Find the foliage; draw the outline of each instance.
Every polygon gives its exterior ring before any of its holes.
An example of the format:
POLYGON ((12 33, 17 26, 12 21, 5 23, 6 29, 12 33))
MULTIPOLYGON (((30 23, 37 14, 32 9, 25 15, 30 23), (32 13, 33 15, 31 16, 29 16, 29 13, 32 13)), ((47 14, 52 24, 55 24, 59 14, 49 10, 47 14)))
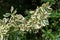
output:
MULTIPOLYGON (((8 36, 10 37, 9 35, 13 35, 14 36, 14 34, 15 34, 15 36, 17 36, 16 33, 18 33, 19 36, 19 33, 21 33, 21 36, 23 36, 26 32, 34 32, 34 33, 37 33, 39 29, 42 28, 43 26, 49 25, 48 19, 47 18, 49 17, 50 14, 52 13, 50 12, 51 11, 51 8, 50 9, 49 2, 47 2, 47 3, 42 5, 41 7, 37 7, 37 9, 35 11, 29 11, 29 12, 31 15, 30 16, 31 16, 28 20, 21 15, 20 14, 16 14, 17 11, 16 10, 15 11, 13 7, 12 6, 10 11, 11 11, 11 13, 6 13, 5 15, 3 15, 4 17, 2 20, 0 20, 1 22, 0 22, 0 27, 1 29, 0 29, 0 36, 1 36, 1 40, 3 40, 3 39, 6 34, 8 36), (31 31, 34 30, 34 31, 31 31), (14 34, 11 33, 14 33, 14 34), (17 32, 15 33, 15 32, 17 32)), ((17 39, 9 39, 9 40, 17 40, 17 39)))
MULTIPOLYGON (((13 8, 13 6, 11 7, 10 13, 7 13, 3 15, 4 16, 4 18, 0 19, 0 40, 60 40, 59 36, 60 37, 60 9, 59 9, 57 11, 55 10, 55 11, 54 10, 50 8, 51 5, 49 5, 49 2, 50 2, 50 4, 54 4, 53 2, 54 0, 51 1, 51 0, 45 0, 47 3, 42 4, 42 6, 39 7, 38 5, 37 8, 35 10, 28 10, 26 9, 25 13, 27 14, 25 17, 20 14, 16 14, 17 12, 16 9, 13 8), (48 1, 50 1, 48 2, 48 1)), ((26 6, 24 6, 28 8, 29 6, 28 7, 26 6)), ((43 0, 41 0, 43 2, 43 0)), ((23 8, 22 9, 23 9, 23 8)))

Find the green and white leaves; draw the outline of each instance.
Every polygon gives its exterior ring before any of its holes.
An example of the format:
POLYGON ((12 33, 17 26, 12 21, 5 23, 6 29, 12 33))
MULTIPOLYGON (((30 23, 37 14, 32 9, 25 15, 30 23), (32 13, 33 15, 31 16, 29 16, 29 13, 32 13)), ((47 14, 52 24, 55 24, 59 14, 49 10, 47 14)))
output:
MULTIPOLYGON (((37 29, 37 30, 43 27, 44 26, 49 25, 48 18, 51 12, 48 12, 51 10, 48 9, 48 5, 47 2, 45 6, 45 3, 43 6, 35 8, 37 9, 33 11, 29 11, 27 12, 31 14, 29 16, 31 17, 29 18, 28 19, 28 20, 20 14, 16 14, 17 11, 15 10, 14 9, 12 5, 10 12, 11 10, 11 13, 7 13, 4 15, 2 16, 4 16, 3 20, 0 20, 1 21, 0 24, 1 22, 0 28, 0 32, 2 35, 7 33, 11 27, 14 27, 14 30, 11 31, 15 31, 19 30, 23 32, 26 31, 31 31, 37 29), (46 7, 46 5, 47 5, 47 6, 46 7), (45 7, 45 8, 44 9, 44 7, 45 7), (47 12, 47 10, 48 10, 48 11, 47 12), (2 30, 2 28, 3 28, 3 29, 2 30)), ((0 34, 0 36, 1 36, 1 35, 0 34)))

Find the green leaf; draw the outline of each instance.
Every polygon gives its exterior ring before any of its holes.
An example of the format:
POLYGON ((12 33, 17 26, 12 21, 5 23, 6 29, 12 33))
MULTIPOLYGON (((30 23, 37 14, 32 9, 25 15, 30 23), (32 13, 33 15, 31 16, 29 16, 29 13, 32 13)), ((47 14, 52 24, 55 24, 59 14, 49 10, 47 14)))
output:
POLYGON ((60 17, 60 13, 53 11, 55 12, 51 12, 53 13, 49 16, 52 18, 59 18, 60 17))
POLYGON ((12 14, 9 13, 4 14, 6 15, 2 15, 5 17, 8 17, 12 14))

